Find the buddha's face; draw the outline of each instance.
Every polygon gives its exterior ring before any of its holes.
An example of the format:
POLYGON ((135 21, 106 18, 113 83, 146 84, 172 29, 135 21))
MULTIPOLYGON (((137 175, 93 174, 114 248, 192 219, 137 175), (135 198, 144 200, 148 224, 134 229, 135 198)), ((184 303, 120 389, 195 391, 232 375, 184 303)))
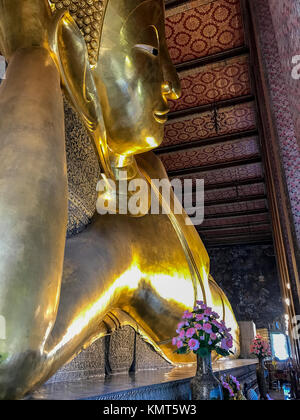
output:
POLYGON ((180 85, 178 77, 170 59, 165 38, 163 0, 109 0, 103 26, 99 56, 98 62, 93 72, 102 108, 109 149, 114 153, 127 156, 148 151, 160 145, 163 139, 164 127, 169 109, 168 104, 168 99, 177 99, 180 95, 180 85))

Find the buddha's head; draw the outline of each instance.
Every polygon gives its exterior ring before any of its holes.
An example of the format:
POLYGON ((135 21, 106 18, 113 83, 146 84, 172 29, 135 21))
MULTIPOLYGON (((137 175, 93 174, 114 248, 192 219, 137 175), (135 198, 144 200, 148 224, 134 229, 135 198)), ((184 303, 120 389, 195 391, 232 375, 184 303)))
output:
POLYGON ((114 152, 122 154, 132 154, 149 150, 160 145, 163 139, 163 126, 166 121, 169 109, 167 99, 177 98, 180 93, 178 77, 171 62, 166 44, 164 24, 164 9, 163 0, 109 0, 105 14, 100 45, 99 57, 94 72, 97 86, 101 90, 99 94, 107 133, 109 146, 114 152))
POLYGON ((73 94, 73 102, 79 102, 81 107, 89 107, 83 113, 85 120, 89 122, 94 118, 91 111, 91 102, 98 98, 106 132, 106 142, 111 153, 125 157, 148 151, 160 145, 163 139, 163 128, 169 110, 168 99, 177 99, 180 95, 180 84, 175 70, 170 59, 166 43, 164 24, 164 0, 99 0, 69 1, 69 7, 63 5, 67 2, 51 0, 56 9, 68 9, 84 37, 88 53, 88 63, 84 63, 84 52, 77 33, 77 42, 71 42, 70 25, 62 25, 61 35, 58 41, 61 45, 60 54, 66 56, 61 59, 69 86, 73 94), (84 77, 77 75, 85 69, 84 77), (65 54, 67 47, 71 52, 65 54), (82 94, 74 92, 81 89, 82 94), (71 57, 72 50, 76 57, 71 57), (77 64, 78 70, 74 70, 77 64))

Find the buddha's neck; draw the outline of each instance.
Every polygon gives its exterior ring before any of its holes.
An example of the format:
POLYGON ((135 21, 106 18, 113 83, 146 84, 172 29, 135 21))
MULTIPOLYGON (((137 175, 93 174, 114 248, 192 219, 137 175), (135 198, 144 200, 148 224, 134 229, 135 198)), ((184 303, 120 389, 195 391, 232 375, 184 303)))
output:
POLYGON ((116 180, 122 180, 126 179, 130 180, 134 178, 138 175, 139 172, 135 157, 134 159, 134 156, 129 156, 114 154, 110 153, 110 164, 114 175, 116 180))

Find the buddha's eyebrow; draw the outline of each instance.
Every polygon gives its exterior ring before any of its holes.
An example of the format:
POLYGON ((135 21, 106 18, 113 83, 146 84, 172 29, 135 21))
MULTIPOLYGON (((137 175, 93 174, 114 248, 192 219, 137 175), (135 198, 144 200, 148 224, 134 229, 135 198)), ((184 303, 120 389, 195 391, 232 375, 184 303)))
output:
POLYGON ((153 45, 145 44, 135 44, 133 48, 136 48, 144 50, 149 53, 155 56, 158 56, 159 52, 158 48, 154 47, 153 45))

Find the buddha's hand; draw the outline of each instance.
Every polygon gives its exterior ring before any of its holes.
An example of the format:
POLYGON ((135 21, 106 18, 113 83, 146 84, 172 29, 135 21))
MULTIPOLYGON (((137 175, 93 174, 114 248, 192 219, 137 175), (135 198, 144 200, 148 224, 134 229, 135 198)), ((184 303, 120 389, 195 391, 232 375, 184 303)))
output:
POLYGON ((53 18, 51 9, 47 0, 0 0, 0 52, 8 61, 15 51, 21 48, 40 47, 44 47, 48 48, 49 38, 49 32, 51 29, 53 18))

